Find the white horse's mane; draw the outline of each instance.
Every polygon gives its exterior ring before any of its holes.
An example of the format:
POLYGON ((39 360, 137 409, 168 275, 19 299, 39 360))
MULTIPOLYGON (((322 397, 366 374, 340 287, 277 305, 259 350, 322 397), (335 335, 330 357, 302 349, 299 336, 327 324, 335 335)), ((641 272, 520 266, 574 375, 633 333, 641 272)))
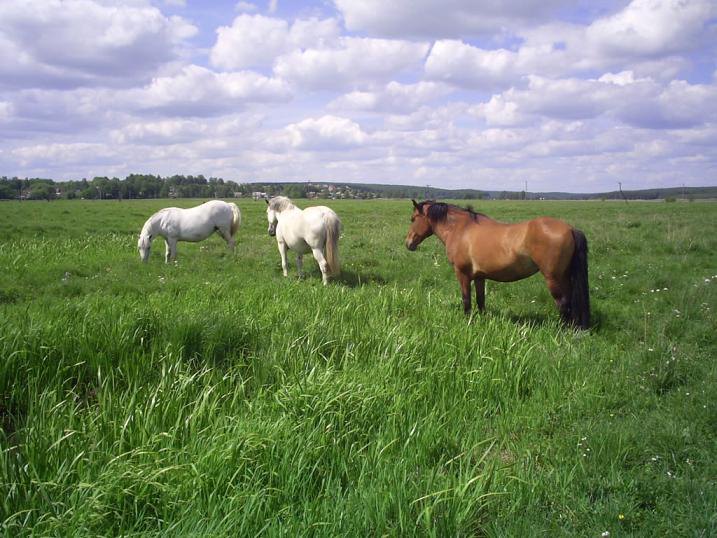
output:
POLYGON ((269 199, 269 209, 277 212, 281 212, 290 208, 295 207, 291 200, 287 197, 281 196, 277 196, 269 199))

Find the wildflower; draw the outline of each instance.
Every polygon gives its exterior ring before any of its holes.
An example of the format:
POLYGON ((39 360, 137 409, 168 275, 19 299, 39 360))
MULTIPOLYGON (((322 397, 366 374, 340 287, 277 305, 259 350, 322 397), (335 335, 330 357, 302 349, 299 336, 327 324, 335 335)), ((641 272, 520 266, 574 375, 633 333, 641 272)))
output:
POLYGON ((601 533, 601 537, 604 538, 606 538, 610 536, 610 532, 609 531, 605 531, 601 533))
POLYGON ((625 515, 621 513, 618 515, 618 519, 622 521, 623 520, 625 519, 625 515))

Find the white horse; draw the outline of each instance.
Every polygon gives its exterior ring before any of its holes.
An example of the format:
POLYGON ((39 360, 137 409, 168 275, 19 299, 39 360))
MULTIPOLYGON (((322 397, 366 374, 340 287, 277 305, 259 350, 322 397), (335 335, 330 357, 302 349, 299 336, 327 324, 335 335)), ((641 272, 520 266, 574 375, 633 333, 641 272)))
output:
POLYGON ((268 234, 276 237, 281 258, 283 272, 284 276, 288 276, 286 253, 287 249, 294 250, 297 254, 296 263, 299 276, 303 277, 303 255, 311 251, 318 264, 322 274, 323 285, 327 285, 328 277, 340 273, 340 265, 338 253, 338 241, 341 230, 341 222, 335 212, 329 208, 324 206, 310 207, 302 210, 294 205, 289 198, 278 196, 267 200, 267 217, 269 224, 268 234))
POLYGON ((143 262, 147 262, 150 252, 151 243, 156 236, 161 236, 165 239, 166 245, 165 263, 176 260, 176 247, 178 241, 184 241, 197 242, 205 239, 216 231, 224 238, 233 253, 236 243, 234 237, 241 223, 241 212, 235 203, 228 203, 218 200, 213 200, 198 206, 186 209, 173 207, 162 209, 152 215, 145 223, 139 236, 138 245, 140 257, 143 262))

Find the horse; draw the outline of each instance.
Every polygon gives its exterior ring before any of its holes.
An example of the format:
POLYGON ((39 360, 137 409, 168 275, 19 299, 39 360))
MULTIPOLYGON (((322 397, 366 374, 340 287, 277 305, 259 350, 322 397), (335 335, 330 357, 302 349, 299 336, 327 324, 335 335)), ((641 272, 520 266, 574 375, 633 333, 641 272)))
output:
POLYGON ((178 241, 185 241, 196 242, 204 240, 216 231, 222 236, 227 243, 228 248, 234 253, 236 243, 234 237, 241 223, 241 212, 236 204, 217 200, 213 200, 198 206, 186 209, 174 207, 164 208, 153 214, 145 223, 141 231, 138 241, 139 257, 144 263, 148 260, 152 241, 157 236, 164 237, 166 244, 165 264, 175 260, 177 252, 176 247, 178 241))
POLYGON ((329 276, 337 275, 340 271, 340 265, 338 247, 338 242, 341 230, 341 221, 334 211, 325 206, 319 206, 309 207, 303 210, 295 206, 289 198, 282 196, 266 199, 267 207, 267 218, 269 223, 268 234, 276 237, 281 259, 283 275, 288 277, 288 268, 286 254, 288 248, 297 252, 296 263, 299 277, 303 277, 303 255, 311 251, 319 266, 322 276, 323 285, 327 285, 329 276))
POLYGON ((542 217, 513 224, 501 223, 471 209, 429 200, 418 203, 412 199, 413 206, 411 225, 404 244, 413 252, 423 240, 434 233, 445 246, 448 259, 453 267, 461 289, 464 312, 468 316, 471 311, 471 282, 475 283, 476 301, 480 312, 485 311, 485 279, 506 282, 518 281, 541 271, 564 324, 582 329, 590 328, 590 312, 588 278, 588 244, 584 234, 563 221, 547 217, 542 217))

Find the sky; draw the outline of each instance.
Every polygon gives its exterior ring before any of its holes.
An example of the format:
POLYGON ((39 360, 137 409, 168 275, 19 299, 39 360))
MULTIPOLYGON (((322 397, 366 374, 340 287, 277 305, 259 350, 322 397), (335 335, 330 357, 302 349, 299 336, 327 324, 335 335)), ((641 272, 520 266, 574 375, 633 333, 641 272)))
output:
POLYGON ((717 185, 717 3, 713 0, 216 0, 1 0, 0 17, 0 175, 65 180, 104 176, 124 178, 131 173, 202 175, 240 182, 271 181, 319 181, 382 183, 496 190, 595 192, 659 187, 717 185))

